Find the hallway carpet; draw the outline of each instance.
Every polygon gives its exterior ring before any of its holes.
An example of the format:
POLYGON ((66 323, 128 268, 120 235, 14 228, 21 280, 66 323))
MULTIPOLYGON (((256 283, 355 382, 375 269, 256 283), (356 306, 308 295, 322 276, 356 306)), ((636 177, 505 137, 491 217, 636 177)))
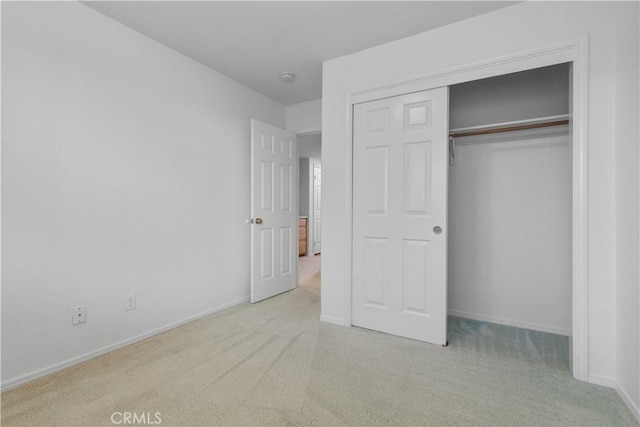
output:
MULTIPOLYGON (((572 379, 568 367, 568 341, 563 337, 454 318, 450 319, 450 346, 445 348, 359 328, 348 328, 319 323, 319 274, 309 270, 298 289, 253 305, 242 304, 54 374, 2 394, 2 425, 111 426, 113 413, 132 412, 167 426, 258 425, 636 425, 631 414, 613 390, 572 379)), ((114 420, 122 421, 117 413, 114 420)))

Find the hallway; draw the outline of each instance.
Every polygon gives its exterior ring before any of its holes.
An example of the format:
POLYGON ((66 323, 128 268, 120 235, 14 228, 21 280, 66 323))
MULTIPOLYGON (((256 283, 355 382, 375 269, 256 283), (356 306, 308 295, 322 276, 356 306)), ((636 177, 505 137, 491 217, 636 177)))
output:
POLYGON ((321 255, 318 254, 313 256, 300 256, 298 259, 298 285, 313 293, 318 296, 320 295, 321 267, 321 255))

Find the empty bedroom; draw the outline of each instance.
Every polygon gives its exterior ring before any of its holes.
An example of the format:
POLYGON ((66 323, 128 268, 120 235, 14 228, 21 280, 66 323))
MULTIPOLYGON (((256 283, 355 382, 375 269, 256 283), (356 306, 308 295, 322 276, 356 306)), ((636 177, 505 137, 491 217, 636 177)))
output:
POLYGON ((633 425, 640 423, 640 259, 639 2, 369 1, 121 1, 1 1, 1 422, 2 426, 219 425, 633 425))

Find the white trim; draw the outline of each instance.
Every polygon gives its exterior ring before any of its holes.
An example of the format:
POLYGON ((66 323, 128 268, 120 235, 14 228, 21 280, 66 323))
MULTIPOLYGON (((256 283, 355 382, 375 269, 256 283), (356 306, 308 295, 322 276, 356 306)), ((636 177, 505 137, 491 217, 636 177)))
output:
POLYGON ((346 323, 344 319, 336 317, 325 315, 321 315, 320 317, 320 321, 326 323, 342 326, 351 326, 350 324, 346 323))
POLYGON ((621 387, 619 383, 615 382, 614 388, 619 395, 630 410, 636 421, 636 422, 640 424, 640 410, 636 403, 632 401, 632 400, 625 390, 621 387))
POLYGON ((573 98, 570 104, 573 109, 572 135, 573 151, 573 165, 572 169, 573 195, 572 203, 573 207, 572 223, 573 229, 572 318, 572 372, 574 377, 585 382, 589 376, 588 361, 589 350, 588 291, 589 285, 588 262, 588 121, 588 40, 586 36, 575 44, 574 49, 572 73, 572 88, 573 98))
POLYGON ((610 388, 615 388, 616 382, 614 378, 608 376, 604 376, 595 374, 589 374, 587 382, 593 384, 603 386, 610 388))
POLYGON ((144 333, 136 336, 101 348, 67 360, 13 379, 4 382, 1 386, 1 391, 4 392, 52 373, 118 349, 191 322, 215 313, 231 307, 237 305, 249 302, 251 296, 246 296, 241 298, 219 306, 212 309, 156 329, 144 333))
MULTIPOLYGON (((588 35, 581 38, 542 48, 500 57, 406 78, 400 81, 381 82, 363 87, 355 87, 345 93, 345 107, 347 115, 346 178, 347 188, 346 195, 345 230, 349 236, 353 236, 352 215, 353 118, 352 113, 354 104, 491 77, 563 63, 572 62, 573 120, 571 124, 573 148, 573 257, 571 366, 573 375, 577 380, 588 381, 588 217, 587 193, 588 95, 588 35)), ((351 325, 352 255, 352 239, 347 239, 346 249, 348 255, 346 273, 344 320, 351 325)))
POLYGON ((314 200, 313 202, 314 195, 313 193, 314 189, 313 162, 318 161, 317 158, 308 158, 308 166, 306 171, 307 175, 307 189, 306 189, 308 198, 307 202, 307 233, 306 242, 307 240, 306 256, 314 256, 313 250, 314 216, 314 200))
POLYGON ((354 130, 353 121, 353 107, 355 103, 352 94, 347 94, 347 100, 346 110, 347 124, 346 131, 347 151, 345 168, 346 196, 345 210, 346 218, 346 235, 351 237, 346 239, 345 250, 346 257, 345 280, 346 285, 344 290, 345 294, 345 306, 344 319, 345 325, 352 326, 352 288, 353 247, 353 146, 353 134, 354 130))
MULTIPOLYGON (((314 164, 320 165, 320 170, 322 170, 322 166, 321 157, 313 157, 309 159, 309 169, 308 173, 309 177, 309 185, 308 187, 309 195, 308 212, 309 210, 307 229, 307 240, 308 244, 307 251, 307 256, 314 256, 322 252, 315 252, 315 247, 314 242, 316 218, 315 217, 315 185, 314 164)), ((322 246, 322 242, 320 242, 320 247, 322 246)))
POLYGON ((487 316, 463 312, 449 309, 448 314, 453 316, 475 320, 509 326, 526 329, 559 335, 567 336, 571 335, 571 329, 560 328, 552 326, 536 324, 537 323, 520 322, 493 316, 487 316))
POLYGON ((365 87, 355 88, 351 92, 353 103, 360 103, 383 98, 450 85, 538 68, 572 61, 577 47, 587 40, 586 34, 583 38, 566 42, 540 49, 535 49, 486 60, 479 61, 465 65, 448 68, 425 74, 424 73, 405 78, 401 80, 380 82, 365 87))

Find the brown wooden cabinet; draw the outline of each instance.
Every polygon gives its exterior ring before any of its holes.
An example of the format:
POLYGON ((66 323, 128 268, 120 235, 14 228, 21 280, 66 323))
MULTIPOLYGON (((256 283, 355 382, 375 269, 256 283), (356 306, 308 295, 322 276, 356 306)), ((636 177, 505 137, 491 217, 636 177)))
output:
POLYGON ((302 217, 298 219, 298 229, 299 251, 299 256, 305 255, 307 251, 307 218, 302 218, 302 217))

